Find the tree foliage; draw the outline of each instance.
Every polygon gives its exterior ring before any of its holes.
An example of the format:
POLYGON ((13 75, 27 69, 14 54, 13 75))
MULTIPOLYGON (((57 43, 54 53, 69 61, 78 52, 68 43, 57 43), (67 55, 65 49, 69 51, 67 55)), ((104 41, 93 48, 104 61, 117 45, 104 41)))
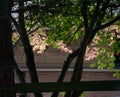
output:
MULTIPOLYGON (((103 29, 110 26, 111 25, 117 25, 119 28, 120 12, 119 13, 120 5, 120 1, 118 0, 56 0, 34 0, 29 3, 26 0, 24 3, 25 5, 21 7, 14 9, 13 12, 14 13, 24 12, 24 15, 20 18, 24 17, 24 23, 22 23, 26 27, 20 28, 16 25, 21 23, 21 22, 14 18, 12 19, 14 24, 18 29, 22 31, 25 30, 25 32, 19 35, 24 39, 23 35, 30 34, 35 31, 41 28, 43 28, 46 30, 46 34, 48 38, 47 43, 51 45, 55 45, 56 42, 64 41, 64 42, 69 44, 70 43, 81 38, 81 40, 79 46, 73 53, 69 54, 65 62, 64 62, 62 71, 60 76, 58 80, 58 82, 62 82, 64 79, 66 73, 72 61, 72 60, 76 58, 76 63, 75 61, 73 73, 70 81, 80 81, 82 76, 82 72, 83 68, 85 55, 89 46, 94 45, 94 46, 98 46, 98 55, 98 64, 99 64, 98 68, 102 69, 107 67, 110 68, 114 65, 110 63, 113 62, 113 55, 112 55, 116 47, 117 49, 119 48, 115 46, 117 43, 114 38, 111 34, 111 30, 104 31, 103 29)), ((66 93, 64 97, 79 97, 79 95, 84 91, 80 91, 74 92, 74 91, 70 91, 66 93)), ((56 92, 54 93, 53 93, 52 97, 57 97, 58 93, 56 92)), ((30 56, 26 54, 26 59, 30 56)), ((27 41, 29 45, 27 46, 30 46, 28 39, 27 40, 27 41)), ((18 3, 16 2, 14 8, 18 3)), ((23 45, 25 41, 22 41, 23 45)), ((24 49, 26 46, 24 44, 24 49)), ((26 51, 27 53, 27 48, 26 51)))

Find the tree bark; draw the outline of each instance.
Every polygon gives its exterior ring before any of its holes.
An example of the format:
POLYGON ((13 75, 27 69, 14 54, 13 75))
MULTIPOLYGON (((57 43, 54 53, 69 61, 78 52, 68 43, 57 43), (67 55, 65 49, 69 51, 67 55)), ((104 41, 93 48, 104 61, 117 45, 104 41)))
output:
POLYGON ((14 71, 13 60, 13 56, 12 41, 11 42, 12 32, 11 25, 9 15, 10 12, 9 7, 9 0, 0 0, 0 97, 15 97, 15 92, 14 77, 14 71))
MULTIPOLYGON (((30 44, 26 29, 25 29, 24 14, 23 10, 20 10, 19 13, 19 30, 18 28, 20 35, 20 36, 24 49, 24 50, 26 57, 26 64, 28 68, 30 74, 30 78, 32 83, 38 83, 39 82, 36 70, 34 59, 33 51, 32 50, 32 46, 30 44)), ((24 0, 19 0, 19 8, 24 8, 24 0)), ((40 92, 36 92, 34 93, 35 97, 43 97, 41 93, 40 92)))
MULTIPOLYGON (((64 62, 62 70, 57 82, 63 82, 63 81, 68 70, 74 58, 77 57, 79 50, 78 48, 76 51, 75 50, 72 54, 68 54, 70 55, 68 56, 66 61, 64 62)), ((59 92, 52 92, 54 93, 50 96, 53 97, 58 97, 59 92)))

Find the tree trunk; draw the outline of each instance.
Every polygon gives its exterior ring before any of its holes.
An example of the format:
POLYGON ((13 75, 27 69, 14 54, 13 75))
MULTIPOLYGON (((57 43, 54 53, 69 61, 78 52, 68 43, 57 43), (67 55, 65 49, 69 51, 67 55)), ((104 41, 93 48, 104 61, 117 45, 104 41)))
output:
MULTIPOLYGON (((76 51, 75 50, 72 54, 68 54, 70 55, 68 56, 66 61, 64 62, 62 70, 57 82, 63 82, 63 81, 68 70, 74 58, 77 57, 79 50, 78 48, 76 51)), ((54 93, 50 96, 53 97, 58 97, 59 93, 60 92, 52 92, 54 93)))
POLYGON ((0 0, 0 97, 15 97, 15 93, 14 78, 14 73, 13 58, 13 54, 12 43, 11 39, 12 33, 11 25, 9 17, 9 0, 0 0))
MULTIPOLYGON (((25 77, 25 73, 26 72, 22 71, 21 70, 16 62, 15 58, 13 61, 14 67, 14 68, 19 79, 20 83, 26 83, 25 77)), ((27 93, 23 93, 25 92, 21 93, 19 97, 27 97, 27 93)))
MULTIPOLYGON (((23 45, 26 57, 26 64, 28 68, 30 74, 30 78, 32 83, 38 83, 39 82, 36 70, 34 59, 33 51, 32 50, 32 46, 30 44, 26 29, 25 29, 24 14, 23 10, 20 10, 19 13, 19 29, 18 29, 20 33, 20 37, 23 45)), ((19 8, 24 8, 24 0, 19 0, 19 8)), ((35 97, 43 97, 42 94, 43 93, 37 92, 34 93, 35 97)))

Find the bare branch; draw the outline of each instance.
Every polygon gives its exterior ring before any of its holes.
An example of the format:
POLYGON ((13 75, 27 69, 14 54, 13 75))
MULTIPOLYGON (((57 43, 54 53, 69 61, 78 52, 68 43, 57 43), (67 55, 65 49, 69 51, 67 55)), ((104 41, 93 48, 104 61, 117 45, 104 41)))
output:
POLYGON ((120 20, 120 16, 117 16, 117 17, 107 23, 106 23, 102 25, 98 28, 94 29, 96 30, 97 30, 97 31, 105 28, 113 24, 119 20, 120 20))

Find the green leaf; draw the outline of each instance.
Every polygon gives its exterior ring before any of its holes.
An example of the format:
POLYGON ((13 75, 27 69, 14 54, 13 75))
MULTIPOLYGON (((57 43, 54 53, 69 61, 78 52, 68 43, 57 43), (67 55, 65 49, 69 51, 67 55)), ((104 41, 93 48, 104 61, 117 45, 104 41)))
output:
POLYGON ((90 63, 90 68, 95 68, 96 66, 95 62, 94 64, 93 62, 91 65, 90 63))

